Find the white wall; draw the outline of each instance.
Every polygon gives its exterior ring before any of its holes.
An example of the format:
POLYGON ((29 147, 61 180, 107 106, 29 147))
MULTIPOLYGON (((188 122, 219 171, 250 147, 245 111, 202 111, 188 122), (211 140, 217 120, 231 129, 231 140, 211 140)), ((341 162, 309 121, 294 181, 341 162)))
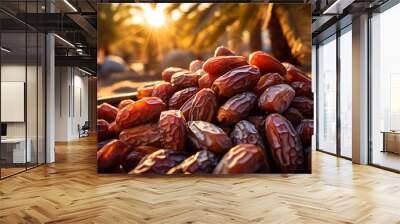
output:
POLYGON ((67 141, 79 138, 78 125, 83 125, 88 119, 88 78, 81 72, 78 69, 70 67, 56 67, 56 80, 55 87, 56 85, 55 98, 55 123, 56 127, 55 138, 56 141, 67 141))

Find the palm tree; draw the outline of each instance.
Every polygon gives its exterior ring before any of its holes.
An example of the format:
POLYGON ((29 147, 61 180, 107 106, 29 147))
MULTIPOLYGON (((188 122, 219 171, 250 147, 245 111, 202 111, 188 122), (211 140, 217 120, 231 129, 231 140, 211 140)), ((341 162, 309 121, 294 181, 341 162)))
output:
POLYGON ((310 5, 301 4, 295 5, 260 4, 214 3, 193 3, 184 10, 179 3, 175 3, 168 6, 167 13, 172 14, 174 10, 178 10, 182 15, 175 25, 178 31, 181 47, 187 48, 199 53, 205 51, 210 51, 216 47, 221 40, 228 40, 228 46, 237 52, 243 43, 246 35, 248 36, 248 50, 253 51, 262 49, 262 31, 268 28, 272 44, 272 52, 278 59, 289 62, 302 65, 306 67, 310 66, 310 56, 311 42, 310 38, 311 34, 310 26, 311 20, 311 10, 310 5))

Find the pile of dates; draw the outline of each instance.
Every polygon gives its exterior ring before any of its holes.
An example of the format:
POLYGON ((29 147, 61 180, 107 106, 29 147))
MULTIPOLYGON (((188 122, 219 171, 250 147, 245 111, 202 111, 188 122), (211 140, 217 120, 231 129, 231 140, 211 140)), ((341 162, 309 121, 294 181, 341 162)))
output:
POLYGON ((291 64, 282 63, 267 53, 260 51, 252 53, 248 58, 236 55, 228 49, 221 46, 216 49, 214 57, 204 61, 196 60, 191 63, 188 69, 169 67, 162 72, 162 81, 139 88, 135 99, 126 99, 114 106, 104 102, 98 106, 98 119, 97 124, 98 140, 97 163, 99 172, 126 172, 132 174, 202 174, 277 173, 311 173, 311 156, 310 149, 313 132, 313 99, 310 77, 291 64))

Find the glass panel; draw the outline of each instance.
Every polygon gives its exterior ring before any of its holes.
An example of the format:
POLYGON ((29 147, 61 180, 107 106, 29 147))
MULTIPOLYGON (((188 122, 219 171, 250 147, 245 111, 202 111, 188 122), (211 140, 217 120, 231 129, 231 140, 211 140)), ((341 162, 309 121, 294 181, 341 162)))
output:
POLYGON ((38 80, 37 78, 38 84, 38 106, 37 104, 38 110, 38 147, 38 164, 42 164, 45 163, 45 106, 45 87, 46 89, 45 82, 45 61, 46 57, 45 50, 45 35, 40 33, 38 36, 39 40, 38 41, 38 80))
POLYGON ((341 145, 340 147, 341 151, 341 155, 347 157, 352 158, 352 34, 351 30, 341 35, 340 40, 340 107, 341 137, 340 135, 341 145))
POLYGON ((397 43, 400 38, 400 33, 392 27, 397 27, 400 20, 400 3, 392 8, 380 14, 374 15, 371 20, 372 30, 372 52, 371 56, 372 62, 371 86, 372 90, 371 99, 371 115, 372 159, 372 163, 393 169, 400 170, 400 102, 398 98, 400 94, 400 70, 398 58, 398 52, 400 52, 400 45, 397 43))
POLYGON ((3 132, 2 135, 1 145, 2 167, 2 177, 8 176, 25 170, 26 162, 31 162, 31 151, 26 149, 25 97, 27 68, 26 65, 26 32, 3 32, 1 35, 1 44, 3 48, 8 50, 1 50, 2 57, 1 58, 1 119, 3 132))
POLYGON ((37 113, 38 115, 37 106, 37 97, 38 99, 37 91, 38 69, 37 65, 38 61, 38 52, 37 45, 38 37, 36 32, 27 32, 28 44, 28 51, 27 76, 27 80, 26 84, 27 88, 27 96, 26 100, 27 106, 26 108, 27 112, 27 141, 28 145, 27 149, 31 151, 30 156, 30 162, 27 164, 29 168, 37 165, 38 155, 38 143, 37 139, 38 125, 37 113))
POLYGON ((332 37, 331 41, 321 44, 318 49, 318 117, 318 149, 332 153, 336 153, 336 41, 335 37, 332 37))

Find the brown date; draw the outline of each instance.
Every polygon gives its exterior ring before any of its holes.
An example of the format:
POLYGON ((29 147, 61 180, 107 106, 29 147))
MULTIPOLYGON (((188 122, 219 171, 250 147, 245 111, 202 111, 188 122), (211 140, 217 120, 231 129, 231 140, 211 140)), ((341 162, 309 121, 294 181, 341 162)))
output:
POLYGON ((244 120, 242 120, 236 124, 233 130, 230 135, 232 140, 233 145, 244 144, 252 144, 257 146, 261 148, 261 149, 265 149, 265 144, 264 146, 263 140, 261 136, 254 125, 248 121, 244 120))
POLYGON ((299 97, 295 97, 292 102, 291 106, 297 109, 303 114, 305 118, 313 118, 313 105, 314 107, 313 100, 312 100, 306 97, 300 96, 299 97))
POLYGON ((183 117, 184 116, 186 121, 190 120, 189 119, 189 114, 190 110, 192 107, 193 102, 195 95, 194 95, 188 99, 181 107, 179 110, 183 113, 183 117))
POLYGON ((247 65, 233 69, 221 76, 216 79, 213 83, 212 88, 217 95, 224 98, 232 96, 239 93, 252 90, 256 85, 260 77, 260 72, 258 68, 254 66, 247 65))
POLYGON ((150 146, 139 146, 135 148, 126 156, 126 157, 122 163, 122 166, 126 172, 128 172, 134 169, 141 160, 143 158, 147 155, 159 150, 160 149, 150 146))
POLYGON ((264 52, 260 51, 257 51, 250 54, 249 59, 249 64, 256 66, 260 69, 261 73, 262 74, 273 73, 277 73, 283 76, 286 74, 286 69, 277 59, 270 55, 264 52))
POLYGON ((212 76, 207 73, 204 74, 200 77, 198 81, 198 85, 200 89, 207 88, 211 88, 211 87, 213 83, 218 77, 219 76, 212 76))
POLYGON ((98 119, 103 119, 110 123, 114 121, 116 118, 117 114, 119 110, 115 107, 107 103, 103 103, 97 107, 97 115, 98 119))
POLYGON ((121 129, 125 129, 137 125, 146 123, 155 119, 158 119, 161 112, 167 108, 164 102, 160 99, 156 97, 147 97, 130 104, 117 113, 116 122, 121 129))
POLYGON ((313 120, 307 119, 305 119, 299 124, 297 128, 297 132, 302 142, 303 146, 303 147, 307 147, 311 146, 312 137, 314 130, 314 125, 313 120))
POLYGON ((163 111, 160 116, 159 126, 161 135, 161 147, 168 149, 173 149, 178 151, 182 151, 185 149, 186 131, 185 123, 186 123, 185 119, 181 111, 177 110, 169 110, 167 111, 163 111))
POLYGON ((198 82, 199 76, 197 73, 193 73, 185 71, 181 72, 178 72, 174 74, 171 78, 171 83, 175 89, 179 90, 190 87, 196 87, 198 86, 198 82))
POLYGON ((260 96, 268 87, 279 84, 283 84, 284 82, 284 80, 282 76, 277 73, 267 73, 269 74, 262 75, 257 83, 255 88, 254 91, 257 96, 260 96))
POLYGON ((311 83, 311 78, 309 77, 302 71, 293 65, 289 63, 283 63, 287 71, 285 75, 284 76, 285 80, 290 83, 297 81, 309 83, 311 83))
POLYGON ((108 139, 112 138, 112 134, 109 131, 109 124, 106 120, 102 119, 98 119, 97 122, 97 141, 100 142, 105 140, 108 139))
POLYGON ((302 144, 300 139, 296 131, 288 120, 281 115, 275 113, 269 115, 266 120, 265 129, 266 137, 268 141, 270 150, 271 150, 273 159, 276 165, 280 168, 281 172, 286 173, 300 173, 305 171, 305 159, 302 144))
POLYGON ((257 99, 256 95, 250 92, 245 92, 236 95, 232 97, 223 104, 219 109, 217 114, 217 118, 218 122, 224 125, 231 125, 236 123, 248 116, 250 112, 256 103, 257 99))
POLYGON ((265 122, 266 116, 258 115, 248 116, 247 120, 254 125, 258 132, 263 136, 264 136, 265 122))
POLYGON ((202 89, 194 95, 192 105, 189 112, 189 116, 188 120, 191 121, 195 121, 200 120, 209 122, 213 120, 214 116, 217 111, 217 101, 216 97, 214 93, 211 89, 207 88, 203 89, 202 89))
POLYGON ((194 72, 198 71, 200 68, 201 70, 204 63, 204 61, 199 60, 195 60, 191 62, 189 66, 189 71, 194 72))
POLYGON ((239 144, 229 150, 223 157, 213 172, 215 174, 231 174, 250 173, 254 173, 262 169, 266 172, 270 169, 266 169, 267 164, 264 152, 258 146, 250 144, 239 144))
POLYGON ((216 48, 214 55, 215 57, 220 56, 235 56, 235 53, 234 53, 230 50, 227 48, 223 46, 220 46, 216 48))
POLYGON ((97 142, 96 146, 97 144, 97 151, 104 147, 105 145, 114 140, 117 140, 115 139, 109 139, 99 142, 97 142))
POLYGON ((293 126, 296 127, 297 127, 304 118, 304 117, 301 112, 297 109, 292 107, 290 107, 284 112, 283 116, 290 121, 293 126))
POLYGON ((149 124, 145 124, 122 130, 119 136, 120 140, 131 148, 143 145, 152 146, 156 146, 156 147, 160 145, 160 132, 159 127, 157 123, 147 123, 149 124))
POLYGON ((142 174, 147 173, 162 174, 166 174, 170 169, 174 167, 180 163, 185 159, 185 155, 180 152, 179 152, 172 150, 161 149, 157 151, 144 157, 134 169, 129 172, 129 174, 142 174))
POLYGON ((205 149, 218 154, 223 154, 228 151, 232 144, 231 140, 228 136, 222 129, 211 123, 203 121, 188 121, 187 124, 187 134, 193 145, 196 149, 201 150, 205 149))
POLYGON ((124 108, 126 106, 132 103, 134 103, 134 101, 130 99, 126 99, 121 101, 120 102, 118 105, 118 109, 120 110, 124 108))
POLYGON ((109 125, 108 130, 109 134, 114 138, 118 138, 119 134, 121 131, 120 127, 119 127, 115 121, 113 122, 109 125))
POLYGON ((306 171, 307 173, 311 173, 312 171, 312 152, 311 147, 306 147, 304 150, 304 151, 306 158, 306 165, 307 163, 306 168, 307 168, 306 171))
POLYGON ((154 86, 154 88, 152 92, 152 97, 156 97, 160 98, 163 102, 167 104, 170 98, 175 91, 174 87, 168 82, 163 82, 165 83, 160 83, 154 86))
POLYGON ((138 100, 142 99, 146 97, 151 97, 153 90, 155 85, 146 85, 148 86, 140 87, 137 89, 137 98, 138 100))
POLYGON ((185 69, 177 67, 169 67, 165 69, 164 69, 161 75, 163 80, 167 82, 170 82, 171 80, 172 75, 178 72, 186 71, 185 69))
POLYGON ((97 152, 97 167, 99 172, 111 172, 120 165, 125 158, 130 152, 131 151, 127 145, 118 140, 113 140, 107 144, 97 152))
POLYGON ((309 82, 303 82, 295 81, 290 84, 293 89, 295 90, 296 94, 296 96, 304 96, 312 98, 313 96, 311 88, 311 83, 309 82))
POLYGON ((213 153, 207 150, 202 150, 184 160, 182 163, 168 171, 168 174, 200 174, 211 173, 215 167, 218 163, 218 157, 213 153))
POLYGON ((279 84, 270 87, 266 89, 262 95, 260 96, 258 104, 259 108, 267 112, 279 113, 283 113, 289 106, 295 96, 295 91, 289 85, 285 84, 279 84))
POLYGON ((199 91, 199 88, 195 87, 190 87, 182 90, 178 91, 173 94, 169 100, 169 109, 180 109, 185 102, 193 96, 199 91))
POLYGON ((235 68, 243 66, 248 64, 245 57, 239 56, 220 56, 216 57, 213 57, 207 60, 203 65, 203 70, 208 73, 212 76, 220 76, 226 73, 235 68))

